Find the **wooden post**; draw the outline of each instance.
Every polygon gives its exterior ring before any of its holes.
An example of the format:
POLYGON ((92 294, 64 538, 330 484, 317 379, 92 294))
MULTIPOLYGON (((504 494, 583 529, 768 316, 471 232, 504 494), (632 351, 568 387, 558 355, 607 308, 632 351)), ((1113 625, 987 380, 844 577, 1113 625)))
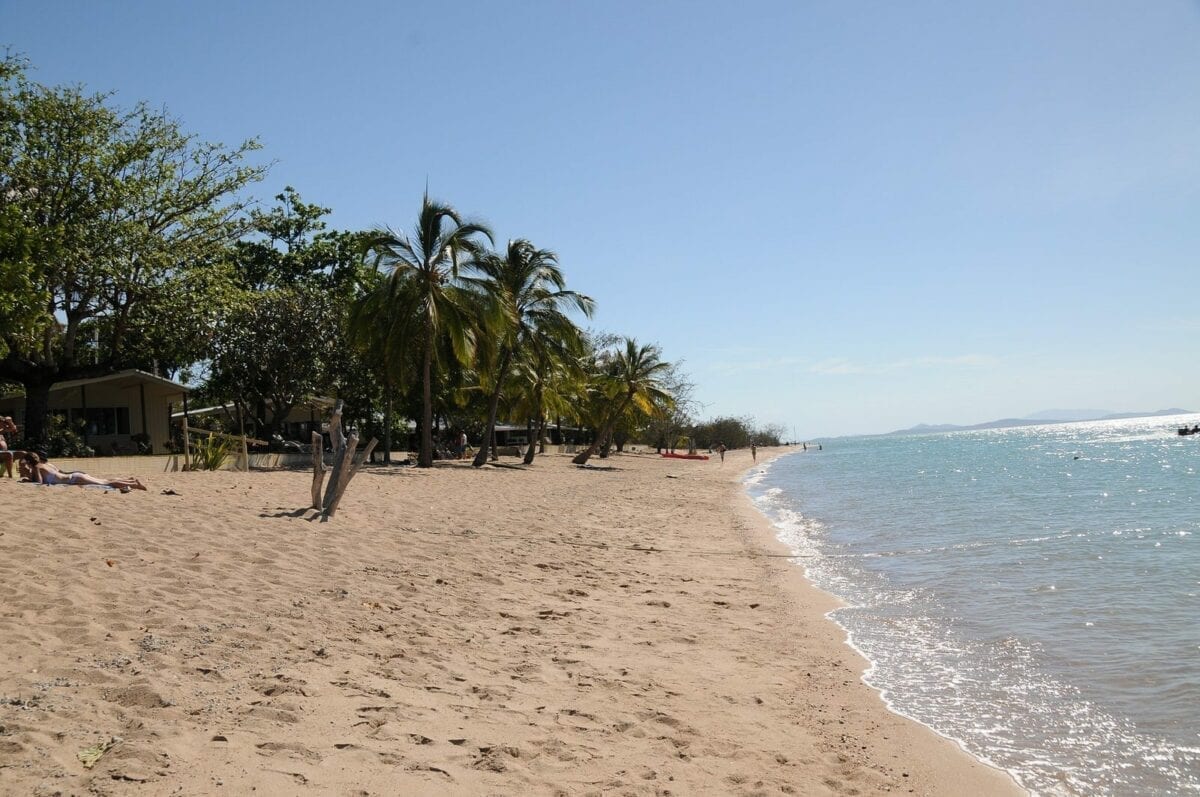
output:
POLYGON ((186 412, 184 417, 181 422, 181 429, 183 438, 184 454, 184 471, 191 471, 190 452, 190 443, 186 412))
POLYGON ((188 394, 186 389, 183 394, 183 411, 184 415, 183 420, 184 456, 184 470, 190 470, 190 447, 187 430, 190 425, 190 421, 188 401, 188 394))
POLYGON ((325 473, 323 458, 323 436, 314 430, 311 434, 312 440, 312 454, 314 471, 312 485, 312 509, 322 510, 321 489, 325 473))

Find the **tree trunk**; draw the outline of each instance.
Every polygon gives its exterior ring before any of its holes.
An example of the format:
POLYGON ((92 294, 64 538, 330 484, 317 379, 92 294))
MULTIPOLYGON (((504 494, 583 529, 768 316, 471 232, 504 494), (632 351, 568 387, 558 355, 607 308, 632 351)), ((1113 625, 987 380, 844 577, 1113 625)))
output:
MULTIPOLYGON (((509 351, 505 351, 496 375, 496 383, 489 400, 488 422, 484 432, 484 440, 494 440, 494 435, 497 415, 504 374, 511 356, 509 351)), ((487 462, 487 446, 483 445, 477 453, 472 463, 473 467, 481 467, 487 462)), ((493 459, 497 458, 493 450, 493 459)))
POLYGON ((432 416, 432 389, 431 385, 432 371, 432 350, 433 342, 431 334, 425 345, 423 368, 423 396, 421 444, 418 460, 418 467, 426 468, 432 467, 433 457, 432 416))
POLYGON ((612 416, 612 420, 606 424, 602 431, 598 433, 589 447, 584 451, 578 454, 572 461, 574 464, 581 465, 585 464, 591 457, 595 455, 601 444, 601 442, 610 438, 618 420, 625 410, 632 398, 631 396, 625 399, 617 410, 612 416))
POLYGON ((388 392, 385 400, 384 427, 382 434, 384 449, 382 459, 384 465, 391 465, 392 437, 391 439, 392 423, 393 400, 390 384, 386 386, 388 392))
POLYGON ((545 419, 543 414, 539 410, 537 430, 536 444, 531 440, 530 444, 525 454, 523 462, 527 465, 532 464, 534 458, 537 453, 544 453, 544 446, 543 442, 545 430, 545 419))
POLYGON ((499 459, 497 437, 495 430, 493 428, 490 439, 491 453, 491 461, 498 461, 499 459))
POLYGON ((21 430, 26 445, 30 448, 41 450, 45 450, 49 440, 48 420, 49 410, 49 394, 52 382, 38 382, 23 382, 26 396, 25 407, 25 428, 21 430))

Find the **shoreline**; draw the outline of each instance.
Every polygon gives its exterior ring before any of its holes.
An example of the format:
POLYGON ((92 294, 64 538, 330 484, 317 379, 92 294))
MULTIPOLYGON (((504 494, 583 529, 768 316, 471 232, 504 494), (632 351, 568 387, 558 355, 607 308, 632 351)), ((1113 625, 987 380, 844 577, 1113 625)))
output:
POLYGON ((1012 781, 930 730, 887 709, 877 691, 860 681, 864 663, 825 614, 835 600, 809 583, 787 555, 740 482, 751 458, 747 450, 706 462, 674 461, 631 452, 576 469, 565 455, 546 455, 529 468, 474 468, 448 462, 429 470, 370 468, 355 478, 333 523, 308 523, 309 477, 302 471, 157 473, 147 493, 120 494, 0 482, 10 520, 0 537, 0 778, 17 793, 235 793, 608 794, 1021 794, 1012 781), (119 737, 91 770, 81 766, 80 752, 119 737))
MULTIPOLYGON (((875 664, 854 642, 851 633, 834 618, 833 614, 837 609, 847 605, 844 600, 816 585, 808 576, 806 566, 800 561, 785 560, 788 565, 799 572, 802 582, 800 590, 810 590, 827 599, 829 608, 821 612, 821 620, 836 629, 841 638, 841 643, 861 664, 858 678, 862 687, 870 691, 885 711, 903 720, 914 724, 934 738, 935 742, 944 742, 953 745, 955 752, 969 759, 968 765, 977 765, 1002 777, 1015 792, 1010 790, 996 793, 1029 794, 1008 771, 988 760, 969 751, 960 740, 942 733, 930 725, 899 710, 888 697, 886 691, 870 683, 867 679, 875 664)), ((738 477, 742 495, 751 510, 764 524, 764 548, 790 553, 794 552, 778 537, 778 530, 770 519, 754 502, 745 483, 746 477, 755 469, 769 466, 784 457, 806 453, 802 450, 786 450, 774 454, 762 463, 752 462, 738 477)), ((983 784, 978 788, 988 788, 983 784)))

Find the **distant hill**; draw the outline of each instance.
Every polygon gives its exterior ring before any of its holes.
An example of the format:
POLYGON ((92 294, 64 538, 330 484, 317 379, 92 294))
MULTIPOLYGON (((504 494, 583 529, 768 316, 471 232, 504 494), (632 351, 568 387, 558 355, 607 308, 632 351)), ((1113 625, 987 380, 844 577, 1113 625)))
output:
POLYGON ((1178 408, 1171 408, 1156 411, 1117 413, 1095 410, 1050 410, 1039 412, 1023 418, 1015 418, 1001 419, 973 425, 931 424, 919 424, 910 428, 886 433, 890 435, 909 435, 958 431, 1012 428, 1026 426, 1071 423, 1098 420, 1110 420, 1190 414, 1194 411, 1178 408), (1082 417, 1051 418, 1050 413, 1060 412, 1069 416, 1077 416, 1082 413, 1088 414, 1082 417), (1106 413, 1101 415, 1095 415, 1091 413, 1106 413))
POLYGON ((1024 419, 1038 421, 1063 422, 1097 420, 1113 414, 1111 410, 1085 409, 1051 409, 1041 411, 1025 416, 1024 419))

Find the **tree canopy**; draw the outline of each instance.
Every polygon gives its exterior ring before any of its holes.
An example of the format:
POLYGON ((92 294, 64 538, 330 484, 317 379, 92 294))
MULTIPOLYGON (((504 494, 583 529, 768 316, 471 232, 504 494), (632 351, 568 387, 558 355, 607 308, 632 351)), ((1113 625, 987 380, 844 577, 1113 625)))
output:
POLYGON ((103 374, 124 367, 158 361, 163 368, 179 367, 198 358, 212 307, 225 299, 212 280, 227 245, 239 236, 246 225, 244 188, 264 175, 267 166, 247 164, 247 156, 260 147, 253 138, 231 148, 201 141, 169 116, 142 103, 126 111, 111 104, 111 95, 87 93, 81 86, 47 87, 28 80, 22 61, 9 57, 0 71, 0 274, 13 291, 0 319, 0 377, 22 384, 26 393, 26 436, 36 442, 44 437, 49 387, 56 381, 103 374))

